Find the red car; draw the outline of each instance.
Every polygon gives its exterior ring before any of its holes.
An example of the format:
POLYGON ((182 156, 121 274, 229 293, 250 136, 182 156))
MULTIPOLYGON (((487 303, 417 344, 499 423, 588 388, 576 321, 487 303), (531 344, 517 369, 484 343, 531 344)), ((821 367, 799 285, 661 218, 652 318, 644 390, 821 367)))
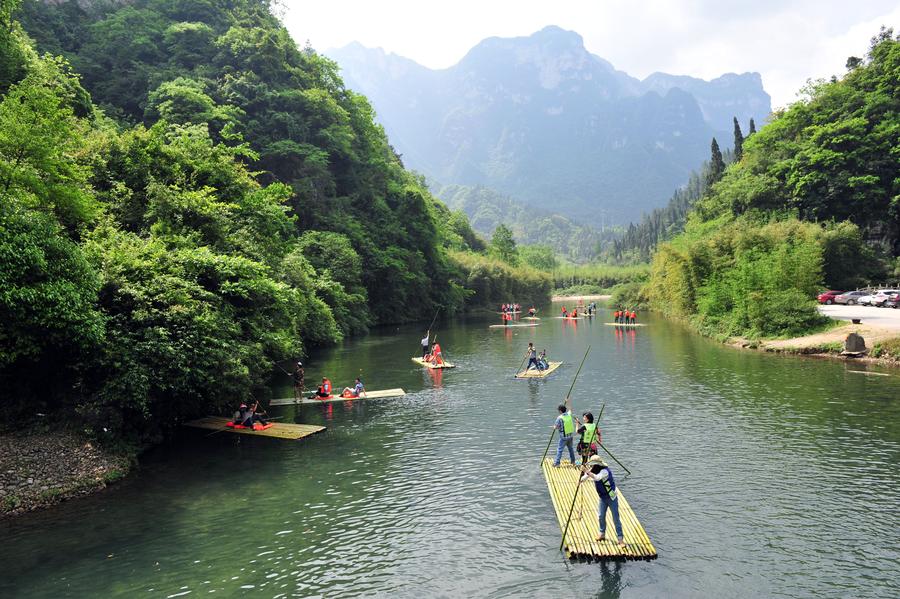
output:
POLYGON ((834 303, 834 298, 839 295, 845 292, 839 291, 830 290, 822 293, 818 295, 817 299, 820 304, 831 305, 834 303))

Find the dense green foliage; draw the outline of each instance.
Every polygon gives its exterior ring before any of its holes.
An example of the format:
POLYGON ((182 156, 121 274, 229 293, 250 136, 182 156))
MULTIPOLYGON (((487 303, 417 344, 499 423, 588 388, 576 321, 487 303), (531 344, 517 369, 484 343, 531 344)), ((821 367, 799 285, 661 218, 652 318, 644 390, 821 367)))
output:
MULTIPOLYGON (((43 410, 80 423, 104 439, 141 443, 160 438, 185 418, 228 409, 235 401, 264 395, 273 364, 379 323, 430 316, 438 303, 450 314, 464 306, 494 303, 497 293, 520 294, 539 302, 549 295, 549 278, 529 270, 499 267, 490 259, 464 253, 486 249, 464 217, 431 198, 422 181, 402 168, 364 98, 344 89, 333 64, 308 50, 299 51, 263 1, 237 0, 222 3, 158 1, 85 5, 28 3, 23 17, 44 48, 63 52, 85 76, 81 82, 64 59, 37 55, 16 21, 7 21, 0 43, 0 387, 13 399, 6 405, 8 418, 43 410), (95 108, 91 93, 112 118, 95 108)), ((15 3, 4 1, 0 17, 8 18, 15 3)))
POLYGON ((605 238, 604 234, 592 227, 574 222, 570 219, 558 214, 553 214, 550 206, 541 203, 525 206, 491 189, 481 186, 448 185, 440 188, 437 195, 453 209, 463 211, 469 218, 474 229, 486 237, 490 237, 498 225, 504 224, 510 228, 517 242, 522 245, 550 245, 555 253, 573 262, 584 262, 593 258, 597 247, 605 238))
POLYGON ((638 283, 646 281, 649 273, 649 264, 639 264, 627 266, 617 266, 605 264, 592 264, 590 265, 574 265, 562 266, 553 271, 554 285, 555 289, 570 293, 597 293, 607 291, 617 285, 625 283, 638 283), (581 291, 573 291, 581 287, 581 291))
POLYGON ((775 115, 770 124, 744 140, 742 160, 733 162, 696 205, 684 233, 659 248, 654 257, 647 292, 656 309, 689 320, 708 333, 757 337, 801 334, 822 324, 813 299, 823 285, 833 288, 850 288, 876 276, 884 263, 877 253, 891 259, 900 251, 900 152, 900 44, 887 29, 876 37, 866 60, 855 62, 846 77, 810 86, 806 99, 775 115))
POLYGON ((468 303, 478 307, 496 310, 502 303, 517 302, 523 305, 538 305, 546 302, 549 297, 552 286, 552 280, 549 274, 528 266, 513 266, 495 257, 475 254, 468 252, 450 252, 451 260, 457 272, 455 276, 460 285, 464 286, 472 296, 468 303))

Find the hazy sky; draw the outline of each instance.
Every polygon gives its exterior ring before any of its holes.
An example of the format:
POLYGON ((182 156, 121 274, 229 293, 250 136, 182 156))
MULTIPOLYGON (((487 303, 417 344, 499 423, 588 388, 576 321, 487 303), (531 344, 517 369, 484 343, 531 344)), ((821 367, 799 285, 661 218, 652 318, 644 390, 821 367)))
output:
POLYGON ((791 103, 808 78, 821 78, 843 73, 847 56, 862 55, 881 24, 900 27, 900 0, 643 0, 456 0, 437 2, 426 0, 281 0, 281 15, 298 44, 308 40, 319 52, 357 41, 368 47, 380 47, 433 68, 447 67, 459 61, 470 48, 486 37, 526 36, 550 24, 581 33, 588 50, 612 62, 615 67, 641 79, 655 71, 689 75, 709 79, 726 72, 759 71, 765 88, 772 95, 774 107, 791 103))

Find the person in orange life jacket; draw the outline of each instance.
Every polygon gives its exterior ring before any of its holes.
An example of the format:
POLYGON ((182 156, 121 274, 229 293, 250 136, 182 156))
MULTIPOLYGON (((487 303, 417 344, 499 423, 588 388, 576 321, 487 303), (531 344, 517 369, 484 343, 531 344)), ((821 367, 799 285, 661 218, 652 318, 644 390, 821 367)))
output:
POLYGON ((433 365, 439 365, 444 363, 442 356, 441 346, 435 341, 433 345, 432 353, 432 359, 431 361, 433 365))
POLYGON ((559 434, 559 438, 556 457, 552 466, 559 467, 564 447, 568 448, 571 464, 575 466, 576 462, 573 444, 574 424, 574 418, 569 408, 565 405, 558 405, 559 415, 552 426, 556 429, 559 434))
POLYGON ((572 311, 571 316, 573 318, 577 318, 578 316, 578 312, 577 307, 572 311))
POLYGON ((636 322, 636 313, 633 309, 630 314, 630 320, 631 324, 635 324, 636 322))
POLYGON ((620 311, 618 310, 617 309, 614 313, 614 322, 618 322, 619 317, 620 315, 620 311))
POLYGON ((568 317, 568 312, 565 306, 564 305, 561 309, 562 316, 564 317, 568 317))
POLYGON ((342 397, 351 397, 358 398, 365 391, 364 386, 359 377, 355 378, 355 384, 353 388, 347 387, 344 388, 341 394, 342 397))
POLYGON ((594 423, 594 418, 592 412, 585 412, 583 415, 583 420, 579 425, 577 432, 582 436, 576 447, 577 452, 582 456, 582 463, 586 462, 589 456, 598 453, 598 445, 601 441, 601 432, 598 425, 594 423))
POLYGON ((332 385, 329 379, 323 377, 322 382, 318 387, 316 391, 312 397, 315 398, 324 399, 330 397, 332 394, 332 385))
POLYGON ((620 516, 617 491, 614 477, 609 467, 599 455, 594 455, 589 458, 583 475, 579 481, 579 485, 589 479, 594 481, 599 498, 598 512, 599 534, 596 539, 601 542, 605 538, 607 508, 612 514, 619 547, 625 547, 624 538, 620 516))

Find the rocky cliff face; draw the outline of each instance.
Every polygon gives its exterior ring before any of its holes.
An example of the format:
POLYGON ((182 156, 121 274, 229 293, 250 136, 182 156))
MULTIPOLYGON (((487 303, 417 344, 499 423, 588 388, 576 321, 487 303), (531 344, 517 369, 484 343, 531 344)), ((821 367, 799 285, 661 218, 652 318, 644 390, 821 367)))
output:
POLYGON ((459 63, 445 70, 431 70, 402 57, 354 44, 327 53, 340 64, 347 84, 370 98, 395 147, 408 165, 445 184, 487 185, 522 201, 601 225, 630 222, 644 210, 660 206, 707 156, 711 137, 717 135, 723 148, 730 145, 733 115, 745 125, 751 116, 761 124, 771 107, 758 74, 725 75, 710 82, 658 73, 641 82, 587 51, 579 34, 551 26, 525 38, 488 38, 472 49, 459 63))

